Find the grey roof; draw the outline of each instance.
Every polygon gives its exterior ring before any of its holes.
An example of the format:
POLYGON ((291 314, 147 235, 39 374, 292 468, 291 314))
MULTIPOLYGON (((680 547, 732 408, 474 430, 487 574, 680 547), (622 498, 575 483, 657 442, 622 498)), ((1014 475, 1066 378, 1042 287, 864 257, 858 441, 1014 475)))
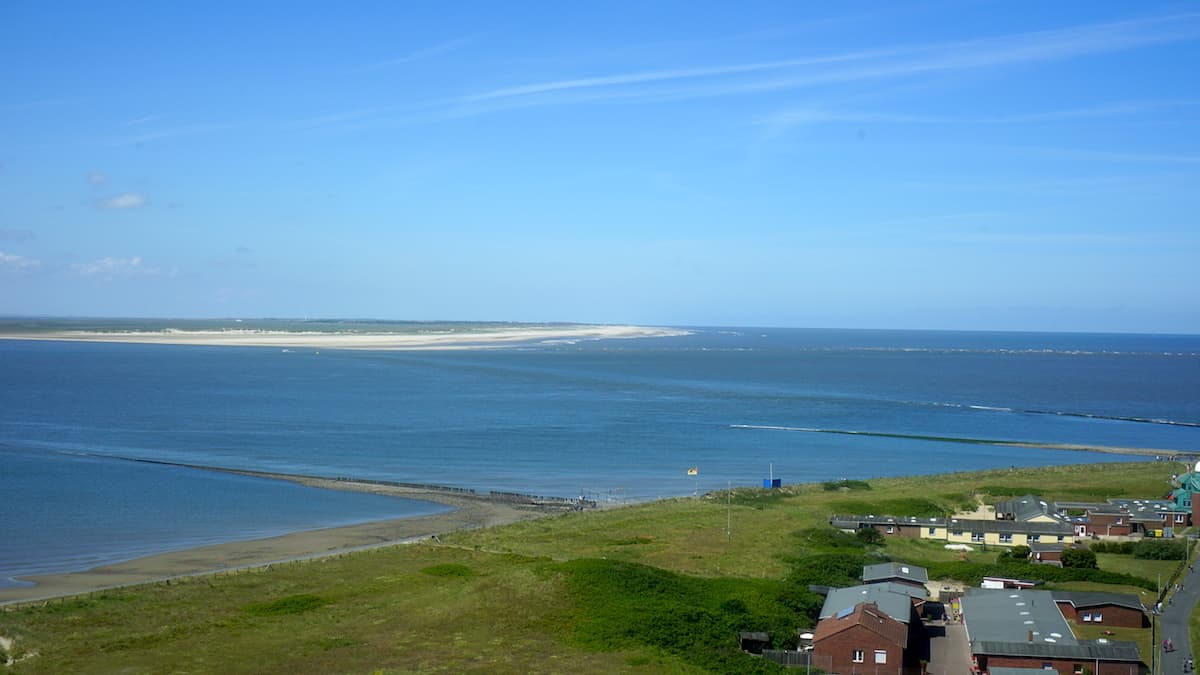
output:
POLYGON ((1074 533, 1070 524, 1063 522, 1039 522, 996 520, 976 520, 952 518, 948 526, 950 530, 955 531, 1017 533, 1048 535, 1070 535, 1074 533))
POLYGON ((830 518, 830 523, 833 527, 850 530, 859 528, 865 525, 891 525, 917 527, 947 527, 955 531, 1018 533, 1046 535, 1073 535, 1073 530, 1068 522, 1028 522, 990 519, 980 520, 957 518, 950 519, 933 517, 927 518, 901 517, 886 515, 835 515, 830 518))
POLYGON ((1036 643, 1043 643, 1047 639, 1055 640, 1055 644, 1077 644, 1073 634, 1049 591, 998 589, 971 589, 961 598, 962 608, 968 635, 972 642, 1002 643, 1007 642, 1028 643, 1030 630, 1036 643))
POLYGON ((1021 641, 1022 642, 1008 642, 978 641, 972 642, 972 654, 978 655, 1073 659, 1100 661, 1119 661, 1140 662, 1140 655, 1136 643, 1123 641, 1110 641, 1102 642, 1098 641, 1082 641, 1071 644, 1021 641))
POLYGON ((1056 601, 1068 602, 1077 608, 1084 607, 1092 607, 1104 605, 1110 605, 1129 608, 1141 611, 1145 610, 1144 606, 1136 595, 1121 593, 1058 591, 1050 591, 1056 601))
POLYGON ((1038 553, 1059 552, 1065 550, 1067 544, 1057 543, 1050 543, 1030 542, 1027 547, 1032 551, 1038 553))
POLYGON ((890 562, 864 566, 862 578, 867 583, 895 578, 902 579, 916 583, 923 584, 928 583, 928 573, 926 569, 919 566, 902 563, 890 562))
POLYGON ((997 503, 995 509, 997 514, 1013 514, 1015 521, 1025 521, 1040 516, 1046 516, 1057 517, 1053 504, 1034 495, 1025 495, 1025 496, 997 503))
POLYGON ((907 625, 912 615, 912 598, 924 600, 924 590, 890 582, 884 582, 831 590, 827 596, 819 617, 824 619, 864 602, 874 602, 879 610, 888 616, 907 625))
POLYGON ((944 527, 947 519, 940 517, 921 518, 909 516, 873 515, 835 515, 830 518, 831 526, 849 529, 855 529, 864 524, 879 525, 896 525, 920 527, 925 526, 933 526, 944 527))

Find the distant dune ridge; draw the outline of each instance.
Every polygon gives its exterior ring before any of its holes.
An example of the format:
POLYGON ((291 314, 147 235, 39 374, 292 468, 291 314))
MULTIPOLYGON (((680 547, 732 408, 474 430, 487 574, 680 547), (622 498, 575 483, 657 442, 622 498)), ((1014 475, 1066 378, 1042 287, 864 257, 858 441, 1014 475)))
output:
POLYGON ((323 324, 316 330, 263 327, 190 329, 169 327, 155 330, 135 329, 96 330, 83 329, 0 330, 0 339, 46 340, 223 346, 263 346, 289 348, 361 349, 374 350, 439 349, 475 349, 499 347, 516 343, 552 341, 566 343, 583 340, 684 336, 690 332, 681 329, 619 325, 535 324, 468 324, 438 324, 436 329, 424 328, 419 324, 405 324, 402 331, 382 329, 387 323, 373 329, 338 330, 336 325, 323 324))

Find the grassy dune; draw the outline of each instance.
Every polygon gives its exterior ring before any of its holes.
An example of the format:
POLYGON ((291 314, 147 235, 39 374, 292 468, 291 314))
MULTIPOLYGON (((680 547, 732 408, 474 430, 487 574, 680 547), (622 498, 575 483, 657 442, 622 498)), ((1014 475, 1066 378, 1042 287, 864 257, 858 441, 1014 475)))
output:
MULTIPOLYGON (((212 576, 96 594, 90 597, 0 613, 0 637, 13 639, 10 657, 27 657, 8 668, 16 673, 103 672, 569 672, 578 673, 773 670, 768 664, 736 653, 736 630, 763 629, 785 635, 803 621, 797 613, 813 601, 795 588, 805 580, 795 561, 806 555, 807 566, 863 554, 859 549, 841 550, 826 523, 830 513, 848 511, 883 513, 890 507, 956 508, 982 495, 1034 492, 1050 498, 1082 499, 1163 495, 1175 464, 1148 462, 1007 470, 918 478, 878 479, 848 490, 805 484, 770 493, 749 490, 566 515, 442 537, 442 543, 399 546, 229 576, 212 576)), ((898 559, 949 563, 957 557, 933 543, 892 541, 881 552, 898 559)), ((972 562, 992 562, 993 552, 973 554, 972 562)))

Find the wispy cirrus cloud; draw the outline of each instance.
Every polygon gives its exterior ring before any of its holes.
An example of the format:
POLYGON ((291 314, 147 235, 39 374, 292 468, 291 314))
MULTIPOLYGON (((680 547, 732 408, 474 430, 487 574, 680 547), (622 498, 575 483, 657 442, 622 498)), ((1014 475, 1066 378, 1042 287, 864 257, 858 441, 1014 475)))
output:
POLYGON ((108 182, 108 178, 104 173, 97 171, 88 172, 87 180, 90 185, 99 186, 106 184, 108 182))
POLYGON ((124 193, 96 202, 96 207, 105 210, 124 210, 136 208, 144 206, 148 201, 145 195, 138 193, 124 193))
POLYGON ((80 276, 109 280, 142 276, 150 276, 159 274, 159 269, 145 266, 143 259, 139 256, 128 258, 106 257, 84 263, 71 264, 70 269, 80 276))
POLYGON ((29 271, 37 268, 41 266, 40 260, 23 256, 0 251, 0 269, 6 270, 25 271, 29 271))
POLYGON ((919 44, 794 59, 739 64, 629 72, 528 83, 464 95, 456 101, 470 112, 481 112, 493 105, 503 107, 514 104, 537 105, 575 102, 661 100, 743 95, 864 80, 900 78, 923 74, 1069 59, 1200 37, 1200 12, 1172 15, 1013 34, 962 41, 919 44))
POLYGON ((416 62, 456 51, 465 47, 477 40, 480 34, 473 34, 444 41, 431 46, 416 50, 402 56, 384 60, 363 66, 360 70, 368 70, 384 68, 416 62))

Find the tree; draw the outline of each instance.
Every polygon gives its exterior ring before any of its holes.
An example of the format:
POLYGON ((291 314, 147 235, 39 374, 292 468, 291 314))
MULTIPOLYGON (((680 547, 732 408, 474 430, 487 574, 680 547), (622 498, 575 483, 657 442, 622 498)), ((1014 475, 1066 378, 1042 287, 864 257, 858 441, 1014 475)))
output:
POLYGON ((1064 568, 1098 569, 1096 554, 1089 549, 1077 549, 1069 548, 1063 550, 1061 557, 1062 564, 1064 568))

